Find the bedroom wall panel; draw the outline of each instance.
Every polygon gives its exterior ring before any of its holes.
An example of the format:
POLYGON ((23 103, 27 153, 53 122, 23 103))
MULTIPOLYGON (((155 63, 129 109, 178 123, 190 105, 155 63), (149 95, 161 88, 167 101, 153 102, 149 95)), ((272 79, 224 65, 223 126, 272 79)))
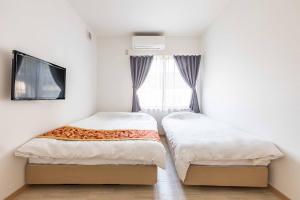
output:
POLYGON ((5 0, 0 2, 0 138, 0 199, 4 198, 22 186, 24 182, 25 160, 14 157, 14 150, 19 146, 24 143, 35 135, 90 115, 96 111, 97 65, 97 50, 95 37, 92 41, 88 39, 87 31, 90 29, 81 19, 67 2, 63 0, 29 0, 25 1, 11 0, 5 0), (50 101, 10 101, 11 61, 11 53, 13 49, 19 50, 29 54, 62 66, 67 68, 66 100, 50 101))
POLYGON ((214 118, 230 123, 235 126, 272 141, 286 154, 284 158, 273 162, 270 169, 271 177, 270 182, 273 186, 292 199, 300 199, 299 187, 300 183, 300 148, 299 144, 300 138, 300 77, 300 47, 300 2, 296 0, 254 0, 250 1, 242 0, 235 0, 214 22, 206 31, 202 38, 203 57, 202 64, 204 68, 203 81, 203 109, 204 113, 214 118))
MULTIPOLYGON (((98 66, 99 70, 98 91, 98 111, 131 111, 132 91, 132 85, 130 69, 129 55, 126 55, 126 50, 131 49, 131 37, 123 37, 98 37, 98 66)), ((166 49, 162 51, 148 52, 150 51, 142 51, 128 52, 142 55, 155 54, 191 54, 200 53, 200 37, 166 37, 166 49)))

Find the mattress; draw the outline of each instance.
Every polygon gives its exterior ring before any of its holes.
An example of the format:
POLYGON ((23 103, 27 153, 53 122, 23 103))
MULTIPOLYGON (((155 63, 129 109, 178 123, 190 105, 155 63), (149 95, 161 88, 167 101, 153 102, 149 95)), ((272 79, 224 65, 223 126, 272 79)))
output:
POLYGON ((61 164, 80 165, 109 165, 113 164, 118 165, 154 165, 153 161, 149 160, 124 160, 126 159, 113 160, 97 158, 76 159, 67 159, 43 158, 29 158, 28 161, 31 164, 61 164))
POLYGON ((235 160, 199 160, 191 161, 191 164, 198 165, 203 165, 220 166, 249 166, 253 165, 266 166, 270 164, 270 160, 257 160, 257 162, 253 162, 253 160, 239 159, 235 160))
POLYGON ((279 158, 283 156, 279 149, 272 143, 268 141, 250 134, 224 123, 212 119, 204 115, 188 112, 178 112, 167 115, 162 121, 162 124, 165 131, 167 140, 169 144, 170 150, 173 156, 177 173, 183 182, 190 164, 200 165, 227 166, 237 165, 258 166, 258 165, 267 166, 271 160, 279 158))
MULTIPOLYGON (((165 155, 165 151, 164 146, 160 142, 149 140, 130 140, 108 141, 67 141, 45 138, 33 138, 17 149, 14 155, 29 158, 29 162, 38 163, 51 164, 76 164, 91 165, 91 163, 98 164, 154 164, 164 169, 165 155)), ((147 130, 153 130, 157 131, 157 123, 154 118, 147 114, 143 113, 111 112, 100 112, 90 117, 70 124, 68 125, 81 128, 104 130, 124 129, 147 130)))

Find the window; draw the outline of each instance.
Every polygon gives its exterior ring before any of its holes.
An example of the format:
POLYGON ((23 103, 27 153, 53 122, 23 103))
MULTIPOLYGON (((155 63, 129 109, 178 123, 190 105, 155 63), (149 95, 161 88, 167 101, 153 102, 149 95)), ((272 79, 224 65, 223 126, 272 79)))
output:
POLYGON ((188 109, 191 97, 192 91, 182 77, 179 71, 173 56, 154 56, 152 64, 149 72, 145 81, 138 91, 139 98, 142 109, 158 109, 163 111, 177 109, 188 109))

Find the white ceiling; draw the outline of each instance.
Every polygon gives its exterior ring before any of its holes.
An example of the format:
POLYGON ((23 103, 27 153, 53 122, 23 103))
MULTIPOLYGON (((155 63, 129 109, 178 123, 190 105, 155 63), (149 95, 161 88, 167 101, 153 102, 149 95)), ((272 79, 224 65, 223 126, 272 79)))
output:
POLYGON ((97 35, 104 36, 113 36, 130 35, 136 32, 161 32, 169 36, 196 36, 200 35, 204 28, 211 23, 231 0, 68 0, 79 14, 91 27, 95 31, 97 35))

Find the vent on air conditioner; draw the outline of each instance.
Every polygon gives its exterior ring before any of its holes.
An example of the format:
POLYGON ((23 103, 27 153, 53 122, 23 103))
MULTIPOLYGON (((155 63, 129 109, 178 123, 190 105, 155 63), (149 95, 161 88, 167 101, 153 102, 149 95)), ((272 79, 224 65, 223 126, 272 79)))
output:
POLYGON ((165 37, 163 36, 133 36, 132 39, 132 49, 135 50, 161 50, 165 49, 165 37))

